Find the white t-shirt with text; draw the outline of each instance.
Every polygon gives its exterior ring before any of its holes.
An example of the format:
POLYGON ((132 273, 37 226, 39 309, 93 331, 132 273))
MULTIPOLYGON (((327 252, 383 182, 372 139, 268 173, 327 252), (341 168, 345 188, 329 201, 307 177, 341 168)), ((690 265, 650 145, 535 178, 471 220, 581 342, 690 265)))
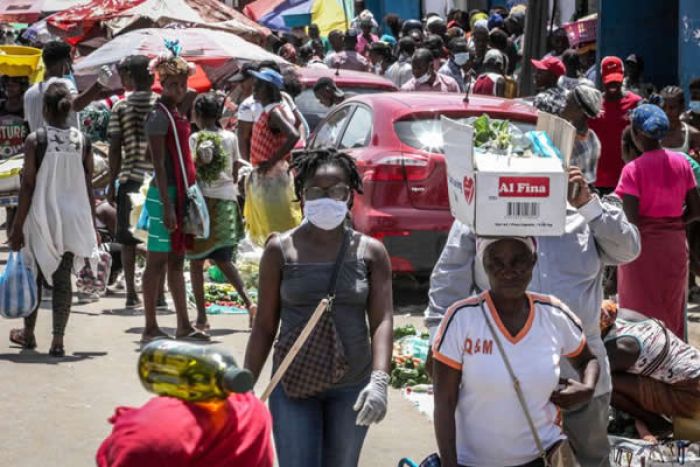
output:
POLYGON ((489 467, 525 464, 536 459, 539 455, 534 438, 518 399, 513 384, 482 311, 482 306, 497 333, 516 376, 520 382, 528 408, 545 450, 564 437, 560 424, 560 411, 549 399, 559 383, 560 369, 559 364, 562 357, 575 357, 583 351, 586 342, 579 320, 567 307, 553 297, 529 293, 530 313, 525 325, 517 336, 512 336, 503 325, 488 292, 455 303, 444 316, 433 345, 433 355, 436 360, 462 373, 458 404, 455 415, 458 463, 462 465, 474 465, 489 467))

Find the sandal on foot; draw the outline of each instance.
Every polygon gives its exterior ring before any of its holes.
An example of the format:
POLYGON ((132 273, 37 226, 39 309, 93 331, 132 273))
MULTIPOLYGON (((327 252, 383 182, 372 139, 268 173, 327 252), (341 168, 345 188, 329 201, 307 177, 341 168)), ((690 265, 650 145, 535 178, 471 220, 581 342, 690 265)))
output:
POLYGON ((191 321, 191 324, 194 329, 197 330, 204 332, 209 331, 211 328, 209 323, 207 322, 203 325, 202 325, 196 321, 191 321))
POLYGON ((188 335, 177 336, 177 340, 182 340, 198 342, 208 342, 212 339, 208 334, 198 329, 194 329, 188 335))
POLYGON ((65 351, 63 347, 62 346, 60 347, 53 347, 49 350, 49 354, 50 356, 60 358, 65 356, 65 351))
POLYGON ((27 339, 25 335, 24 329, 13 329, 10 331, 9 338, 10 342, 20 346, 24 349, 35 349, 37 345, 35 337, 33 335, 27 339))

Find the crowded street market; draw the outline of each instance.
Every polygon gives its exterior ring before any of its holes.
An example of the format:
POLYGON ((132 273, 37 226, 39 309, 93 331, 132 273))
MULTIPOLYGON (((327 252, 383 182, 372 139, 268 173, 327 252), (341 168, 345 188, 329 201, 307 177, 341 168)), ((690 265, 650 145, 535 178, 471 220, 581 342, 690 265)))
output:
POLYGON ((1 466, 200 467, 611 467, 700 465, 700 1, 681 0, 0 0, 0 276, 1 466))

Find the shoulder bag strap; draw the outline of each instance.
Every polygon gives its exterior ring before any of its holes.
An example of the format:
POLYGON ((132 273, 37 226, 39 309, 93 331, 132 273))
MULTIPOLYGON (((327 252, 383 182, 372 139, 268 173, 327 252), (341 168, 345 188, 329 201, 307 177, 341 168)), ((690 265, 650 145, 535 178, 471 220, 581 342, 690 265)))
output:
POLYGON ((173 117, 171 113, 166 106, 159 102, 159 106, 168 118, 172 129, 179 160, 183 178, 183 182, 186 190, 189 185, 187 172, 184 164, 183 155, 180 143, 176 124, 173 117))
POLYGON ((343 262, 349 246, 351 234, 351 230, 346 228, 344 232, 344 237, 337 257, 335 263, 333 272, 330 280, 327 298, 329 303, 328 308, 329 312, 332 309, 336 294, 340 270, 342 269, 343 262))
POLYGON ((537 448, 546 466, 548 465, 546 451, 543 446, 526 403, 519 381, 514 372, 503 347, 502 343, 487 314, 482 301, 481 307, 480 308, 485 321, 496 343, 500 354, 511 379, 520 404, 526 418, 537 448))

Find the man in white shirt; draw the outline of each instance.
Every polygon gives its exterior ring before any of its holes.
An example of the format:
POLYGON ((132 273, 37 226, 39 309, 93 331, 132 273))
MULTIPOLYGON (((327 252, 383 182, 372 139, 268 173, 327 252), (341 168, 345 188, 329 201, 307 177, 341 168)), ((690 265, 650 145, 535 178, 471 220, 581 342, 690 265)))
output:
POLYGON ((77 113, 85 108, 88 104, 97 99, 105 88, 97 81, 80 95, 72 76, 72 67, 71 46, 61 41, 51 41, 44 46, 42 53, 42 58, 45 68, 45 74, 44 81, 37 83, 27 90, 24 97, 24 103, 25 117, 32 132, 45 125, 43 114, 43 95, 49 85, 55 82, 63 82, 68 88, 73 96, 73 109, 68 119, 70 125, 79 128, 79 123, 77 113))
POLYGON ((411 60, 414 53, 416 44, 414 40, 408 36, 404 36, 399 40, 398 45, 399 56, 398 60, 391 65, 385 72, 385 77, 391 80, 399 89, 401 87, 413 78, 411 60))

